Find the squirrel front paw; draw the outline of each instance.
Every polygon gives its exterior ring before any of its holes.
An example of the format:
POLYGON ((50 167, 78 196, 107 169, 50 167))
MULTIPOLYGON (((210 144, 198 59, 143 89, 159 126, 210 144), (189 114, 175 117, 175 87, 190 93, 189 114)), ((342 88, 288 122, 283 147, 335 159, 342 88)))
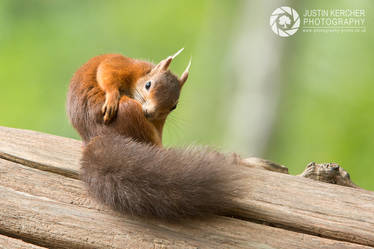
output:
POLYGON ((102 110, 101 110, 103 115, 104 123, 107 124, 112 120, 117 113, 119 102, 119 94, 117 93, 109 93, 105 95, 107 96, 106 97, 104 105, 102 106, 102 110))

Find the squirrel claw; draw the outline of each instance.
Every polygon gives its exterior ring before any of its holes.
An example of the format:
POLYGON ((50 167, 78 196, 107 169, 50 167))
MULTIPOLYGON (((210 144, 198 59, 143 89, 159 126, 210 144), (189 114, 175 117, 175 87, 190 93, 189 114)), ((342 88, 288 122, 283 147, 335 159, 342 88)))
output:
POLYGON ((103 119, 105 124, 108 124, 116 114, 117 112, 119 102, 117 98, 107 98, 102 108, 102 114, 104 115, 103 119))

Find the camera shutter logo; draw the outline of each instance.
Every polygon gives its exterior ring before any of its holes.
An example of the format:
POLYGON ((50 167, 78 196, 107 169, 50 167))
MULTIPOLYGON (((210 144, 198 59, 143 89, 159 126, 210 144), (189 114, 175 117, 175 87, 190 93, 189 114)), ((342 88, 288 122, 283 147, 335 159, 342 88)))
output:
POLYGON ((270 25, 274 33, 282 37, 288 37, 296 33, 300 25, 300 18, 296 10, 295 10, 290 7, 284 6, 279 8, 275 9, 270 17, 270 25))

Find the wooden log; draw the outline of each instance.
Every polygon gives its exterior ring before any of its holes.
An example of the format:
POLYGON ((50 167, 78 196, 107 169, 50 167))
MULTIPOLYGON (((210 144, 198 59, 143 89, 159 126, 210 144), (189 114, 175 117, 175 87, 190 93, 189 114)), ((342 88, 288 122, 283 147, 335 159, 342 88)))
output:
POLYGON ((171 224, 154 220, 146 220, 121 215, 102 207, 87 197, 83 184, 78 180, 69 178, 49 172, 45 172, 5 160, 0 160, 0 170, 1 174, 0 183, 0 233, 12 234, 46 247, 77 248, 194 248, 369 248, 361 245, 321 238, 314 236, 227 217, 214 217, 208 220, 189 220, 180 224, 171 224))
MULTIPOLYGON (((329 248, 341 248, 365 245, 374 247, 374 193, 360 189, 348 188, 314 181, 295 176, 242 167, 242 172, 246 179, 239 183, 247 189, 246 197, 237 200, 238 208, 233 216, 252 221, 259 222, 283 228, 281 229, 251 222, 219 217, 209 221, 193 221, 186 223, 195 233, 184 231, 185 227, 178 226, 171 228, 173 236, 183 236, 175 239, 163 235, 155 234, 148 240, 146 245, 153 245, 150 241, 158 236, 167 237, 169 245, 177 245, 174 243, 185 243, 190 246, 199 246, 200 237, 203 244, 220 246, 221 240, 226 241, 223 247, 230 245, 235 247, 258 248, 261 243, 276 248, 318 248, 322 245, 329 245, 329 248), (211 237, 204 234, 207 230, 213 232, 211 237), (272 242, 282 243, 282 239, 287 244, 277 244, 272 242), (219 242, 206 238, 217 238, 219 242), (330 239, 323 239, 313 235, 321 236, 330 239), (304 244, 296 243, 300 239, 304 244), (318 245, 312 242, 318 240, 318 245), (277 237, 283 234, 284 238, 277 237), (182 239, 187 238, 188 243, 182 239)), ((0 127, 0 157, 39 169, 58 173, 54 174, 37 170, 35 186, 26 184, 26 176, 20 178, 14 186, 6 185, 12 182, 10 178, 4 179, 5 175, 1 173, 0 184, 3 188, 0 193, 4 192, 13 197, 14 202, 18 197, 23 204, 33 202, 18 193, 27 193, 32 196, 40 194, 31 191, 44 191, 44 197, 52 199, 56 196, 65 196, 65 200, 57 200, 59 205, 55 206, 55 210, 66 210, 71 209, 74 214, 87 209, 105 216, 97 219, 102 223, 109 224, 102 229, 109 229, 111 223, 122 219, 123 224, 133 224, 134 220, 141 222, 134 218, 114 216, 110 211, 100 210, 87 198, 80 182, 64 176, 77 178, 78 174, 80 150, 80 142, 36 132, 0 127), (47 179, 51 179, 62 188, 54 194, 51 182, 46 183, 47 179), (62 186, 75 186, 75 189, 63 189, 62 186), (48 173, 48 177, 41 179, 41 175, 48 173), (24 184, 29 190, 21 189, 24 184), (41 182, 47 184, 43 189, 41 182), (58 181, 53 176, 62 178, 58 181), (78 188, 71 181, 76 181, 78 188), (63 205, 70 205, 69 208, 63 205)), ((162 223, 157 223, 150 230, 157 229, 166 225, 162 223)), ((121 236, 129 236, 129 231, 125 229, 121 236)), ((4 208, 11 206, 15 203, 3 203, 4 208)), ((39 204, 47 208, 49 206, 42 200, 39 204)), ((2 229, 10 226, 6 223, 2 223, 2 229)), ((44 231, 42 238, 46 238, 48 231, 44 231)), ((11 175, 21 175, 18 170, 11 175)), ((138 227, 146 231, 143 224, 138 227)), ((1 168, 1 172, 6 172, 5 168, 1 168)), ((96 213, 91 213, 91 217, 95 217, 96 213)), ((131 237, 127 242, 134 241, 131 237)), ((10 217, 4 216, 2 220, 10 217)), ((17 229, 12 232, 17 234, 17 229)), ((27 223, 33 223, 26 219, 27 223)), ((54 226, 52 222, 48 226, 54 226)), ((74 220, 79 218, 70 217, 74 220)))

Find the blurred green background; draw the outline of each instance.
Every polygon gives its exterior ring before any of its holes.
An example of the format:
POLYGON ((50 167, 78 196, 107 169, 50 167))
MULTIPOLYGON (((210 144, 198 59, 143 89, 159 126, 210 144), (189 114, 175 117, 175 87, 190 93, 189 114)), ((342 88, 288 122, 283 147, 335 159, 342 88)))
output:
MULTIPOLYGON (((0 103, 1 110, 0 125, 40 131, 69 137, 78 138, 77 134, 70 125, 65 113, 65 99, 69 81, 76 69, 94 55, 106 53, 119 53, 156 62, 184 47, 184 51, 173 64, 171 70, 180 75, 192 56, 192 65, 190 77, 183 91, 179 106, 167 122, 164 140, 166 145, 207 144, 225 151, 239 151, 243 157, 253 155, 266 158, 286 165, 292 174, 300 173, 308 162, 337 162, 350 172, 353 181, 364 188, 374 190, 374 168, 371 163, 374 158, 374 58, 374 33, 370 26, 374 9, 373 1, 276 1, 266 4, 261 1, 223 1, 203 0, 175 1, 171 0, 149 1, 92 1, 0 0, 0 76, 1 80, 0 103), (270 82, 276 84, 273 91, 279 93, 269 131, 263 136, 264 146, 257 150, 244 148, 230 133, 230 129, 244 133, 257 133, 256 126, 236 127, 229 123, 232 112, 238 112, 238 108, 232 104, 237 97, 236 74, 233 52, 240 38, 251 49, 265 52, 277 48, 276 72, 269 71, 270 82), (288 38, 281 38, 272 33, 269 24, 269 18, 274 9, 283 5, 291 6, 301 14, 304 9, 329 8, 359 8, 367 10, 367 29, 365 33, 298 33, 288 38), (250 46, 252 39, 258 39, 260 46, 254 48, 250 46), (243 30, 249 34, 249 38, 242 37, 243 30), (243 22, 244 17, 251 25, 246 26, 243 22)), ((257 111, 260 115, 256 124, 262 126, 261 105, 248 105, 247 112, 257 111)), ((251 53, 242 60, 255 62, 263 59, 261 53, 251 53)), ((254 83, 249 74, 247 85, 254 83)), ((250 63, 241 64, 250 67, 250 63)))

